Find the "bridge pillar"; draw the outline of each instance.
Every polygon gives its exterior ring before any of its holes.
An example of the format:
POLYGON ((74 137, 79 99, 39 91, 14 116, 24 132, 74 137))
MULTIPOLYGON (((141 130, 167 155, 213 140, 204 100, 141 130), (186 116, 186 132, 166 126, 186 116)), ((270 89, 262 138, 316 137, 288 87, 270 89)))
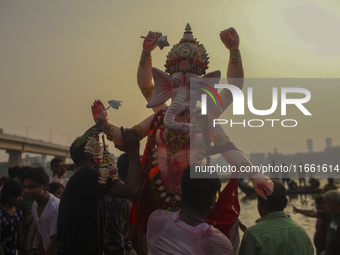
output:
POLYGON ((15 150, 9 150, 5 151, 9 154, 9 167, 17 165, 21 165, 22 153, 21 151, 15 150))

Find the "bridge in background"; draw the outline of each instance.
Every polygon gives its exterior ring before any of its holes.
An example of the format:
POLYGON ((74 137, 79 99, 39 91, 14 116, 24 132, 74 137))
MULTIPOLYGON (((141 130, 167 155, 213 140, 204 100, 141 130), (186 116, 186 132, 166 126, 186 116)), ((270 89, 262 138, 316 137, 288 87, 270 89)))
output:
POLYGON ((51 143, 25 137, 21 137, 19 136, 0 133, 0 149, 6 150, 9 155, 9 166, 20 165, 22 158, 22 153, 33 153, 37 154, 46 155, 56 156, 65 159, 70 157, 69 152, 69 147, 51 143))

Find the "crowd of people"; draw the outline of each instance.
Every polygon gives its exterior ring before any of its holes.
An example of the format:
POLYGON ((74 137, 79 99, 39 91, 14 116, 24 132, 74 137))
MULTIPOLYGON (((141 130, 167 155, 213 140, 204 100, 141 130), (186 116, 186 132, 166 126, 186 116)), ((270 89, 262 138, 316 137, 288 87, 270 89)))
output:
POLYGON ((127 225, 127 220, 132 201, 126 198, 136 198, 140 192, 141 182, 138 177, 141 173, 139 154, 139 141, 131 130, 122 130, 124 144, 119 148, 127 152, 119 158, 117 166, 119 173, 120 181, 102 188, 98 183, 98 162, 84 152, 85 143, 76 147, 77 138, 70 148, 70 153, 74 162, 79 168, 69 180, 63 177, 66 170, 65 161, 60 158, 54 158, 50 163, 50 168, 53 176, 48 175, 43 167, 15 166, 8 168, 8 177, 3 179, 1 195, 0 220, 1 237, 0 254, 17 254, 17 250, 22 254, 103 254, 105 238, 105 254, 128 254, 132 249, 131 244, 126 241, 127 225), (106 195, 107 213, 105 210, 104 201, 106 195), (106 225, 107 231, 103 232, 106 225))
MULTIPOLYGON (((338 226, 340 225, 340 193, 336 189, 336 185, 329 186, 329 182, 326 186, 330 189, 323 194, 325 195, 315 198, 315 204, 316 210, 310 210, 298 208, 294 206, 293 207, 294 212, 302 214, 308 217, 312 217, 317 218, 314 237, 314 243, 316 250, 317 255, 331 254, 335 254, 339 253, 340 249, 339 236, 340 230, 338 226)), ((332 180, 328 181, 333 184, 332 180)))
MULTIPOLYGON (((122 130, 124 143, 120 148, 125 152, 118 160, 119 181, 103 187, 98 184, 98 163, 85 153, 84 144, 77 146, 78 137, 70 147, 70 154, 78 169, 69 180, 63 177, 66 169, 64 160, 57 158, 53 159, 50 164, 53 176, 49 177, 43 167, 10 167, 8 171, 9 177, 4 179, 1 194, 0 218, 1 238, 0 254, 16 254, 17 250, 22 254, 133 254, 137 254, 129 237, 129 213, 133 199, 138 197, 141 189, 141 166, 139 152, 139 142, 133 130, 122 130)), ((239 248, 234 246, 233 241, 213 226, 207 223, 207 218, 215 206, 221 187, 220 179, 190 179, 190 170, 186 169, 183 173, 181 188, 182 206, 180 210, 173 212, 161 209, 153 212, 149 218, 147 232, 147 244, 148 254, 238 254, 242 255, 259 254, 314 254, 313 245, 305 230, 283 211, 287 205, 287 192, 281 181, 274 180, 274 193, 265 199, 258 195, 258 211, 261 217, 254 226, 247 228, 243 225, 244 234, 239 248)), ((314 239, 317 254, 340 254, 340 228, 340 193, 334 189, 326 192, 321 198, 317 198, 317 211, 294 208, 295 212, 318 218, 316 235, 314 239), (322 224, 325 235, 318 233, 322 224)))
MULTIPOLYGON (((99 99, 92 106, 93 117, 96 124, 73 142, 70 148, 70 155, 77 169, 69 180, 65 179, 65 162, 58 158, 51 160, 52 177, 48 176, 43 167, 9 167, 9 180, 0 179, 4 183, 1 194, 0 221, 0 254, 16 254, 17 250, 22 254, 98 255, 117 254, 129 255, 140 254, 160 255, 171 254, 189 254, 266 255, 273 254, 314 255, 314 248, 312 242, 304 229, 284 212, 287 205, 287 194, 284 184, 259 173, 249 173, 248 177, 252 180, 254 188, 258 195, 258 212, 261 217, 256 224, 248 229, 237 220, 240 211, 237 192, 236 172, 222 192, 220 178, 190 178, 189 165, 209 164, 211 155, 221 154, 224 159, 238 169, 242 166, 250 166, 251 162, 231 141, 222 128, 209 129, 207 118, 191 114, 192 106, 198 114, 198 108, 190 103, 190 78, 209 78, 207 84, 198 82, 208 89, 221 77, 220 71, 207 73, 209 58, 204 47, 194 36, 188 23, 182 38, 167 55, 166 73, 152 66, 151 52, 157 47, 163 48, 167 44, 166 37, 157 32, 149 32, 143 43, 143 49, 137 72, 137 83, 150 108, 156 113, 129 129, 119 128, 108 121, 107 109, 99 99), (104 155, 98 145, 101 132, 121 150, 125 152, 118 161, 118 179, 109 161, 103 163, 104 155), (147 141, 142 165, 139 153, 139 141, 147 136, 147 141), (194 127, 195 135, 190 137, 191 116, 198 123, 194 127), (237 236, 239 225, 245 232, 239 246, 237 236), (166 103, 171 97, 172 102, 167 108, 166 103)), ((340 253, 340 192, 328 191, 324 196, 327 211, 310 214, 324 220, 327 226, 327 243, 319 253, 329 255, 340 253)), ((238 89, 242 89, 244 76, 238 34, 233 27, 220 32, 221 41, 230 52, 228 63, 227 77, 238 89)), ((209 113, 217 118, 232 102, 231 92, 225 89, 218 94, 221 110, 209 106, 209 113)), ((118 109, 120 101, 110 100, 109 105, 118 109)), ((305 184, 304 176, 300 176, 300 185, 305 184)))

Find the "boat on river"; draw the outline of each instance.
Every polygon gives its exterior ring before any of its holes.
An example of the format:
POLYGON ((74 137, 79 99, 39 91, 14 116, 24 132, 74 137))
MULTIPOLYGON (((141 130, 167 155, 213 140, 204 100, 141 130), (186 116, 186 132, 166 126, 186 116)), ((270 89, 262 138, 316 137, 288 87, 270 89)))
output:
MULTIPOLYGON (((323 190, 319 188, 312 188, 309 186, 302 188, 297 187, 296 183, 295 182, 291 182, 288 190, 287 189, 287 194, 312 194, 323 193, 323 190)), ((256 192, 254 188, 242 179, 240 178, 238 181, 238 185, 241 191, 247 195, 252 195, 256 194, 256 192)))

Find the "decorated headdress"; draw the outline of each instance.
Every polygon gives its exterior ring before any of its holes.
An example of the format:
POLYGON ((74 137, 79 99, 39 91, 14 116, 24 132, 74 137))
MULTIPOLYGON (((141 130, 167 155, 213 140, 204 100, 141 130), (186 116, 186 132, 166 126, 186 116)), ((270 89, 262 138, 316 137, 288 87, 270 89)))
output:
POLYGON ((206 70, 208 69, 208 61, 209 57, 203 45, 198 42, 196 38, 194 38, 189 23, 186 26, 185 31, 183 37, 178 44, 175 44, 167 56, 166 65, 165 64, 166 69, 165 71, 171 75, 177 72, 187 72, 196 74, 199 76, 204 75, 206 70))

